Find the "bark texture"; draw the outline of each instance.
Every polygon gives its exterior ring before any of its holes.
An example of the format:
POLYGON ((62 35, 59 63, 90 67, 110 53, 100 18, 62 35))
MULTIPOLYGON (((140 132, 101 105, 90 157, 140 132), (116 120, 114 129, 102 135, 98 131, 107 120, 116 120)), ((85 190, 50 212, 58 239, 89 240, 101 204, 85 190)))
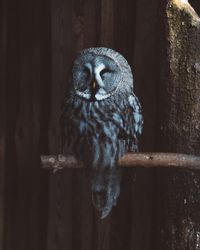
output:
MULTIPOLYGON (((159 150, 166 151, 183 153, 200 154, 200 59, 200 20, 195 12, 187 1, 177 0, 170 0, 167 5, 163 4, 163 10, 165 18, 163 25, 164 35, 163 33, 162 70, 161 68, 162 76, 160 83, 160 105, 159 109, 160 121, 159 133, 158 137, 159 141, 158 146, 159 150)), ((157 230, 156 249, 169 250, 183 250, 200 249, 200 173, 191 171, 175 171, 158 172, 158 183, 157 230)))

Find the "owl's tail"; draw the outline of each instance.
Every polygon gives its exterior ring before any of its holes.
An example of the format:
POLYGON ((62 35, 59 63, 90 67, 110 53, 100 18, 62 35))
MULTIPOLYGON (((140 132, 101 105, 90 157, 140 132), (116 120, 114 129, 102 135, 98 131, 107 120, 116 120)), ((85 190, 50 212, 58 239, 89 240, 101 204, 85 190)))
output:
POLYGON ((111 169, 93 170, 92 172, 91 181, 92 197, 92 201, 94 205, 97 210, 98 216, 102 219, 108 216, 112 209, 112 207, 116 205, 118 196, 119 196, 120 192, 121 174, 122 176, 121 170, 117 168, 113 168, 111 169))

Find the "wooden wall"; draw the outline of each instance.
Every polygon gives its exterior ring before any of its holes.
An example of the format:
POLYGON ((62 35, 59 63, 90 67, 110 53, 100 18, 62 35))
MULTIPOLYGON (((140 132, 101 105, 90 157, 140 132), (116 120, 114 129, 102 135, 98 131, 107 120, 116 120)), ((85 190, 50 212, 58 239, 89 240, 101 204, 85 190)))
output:
POLYGON ((37 0, 32 1, 28 0, 15 1, 11 0, 7 1, 2 0, 1 3, 1 19, 3 19, 1 33, 1 53, 3 61, 3 68, 1 72, 1 123, 0 133, 1 149, 0 153, 1 183, 0 191, 1 195, 0 210, 1 225, 0 250, 9 250, 13 249, 20 250, 33 250, 46 249, 46 245, 48 213, 48 174, 40 168, 40 154, 44 152, 48 153, 48 127, 50 110, 51 72, 51 66, 50 62, 51 58, 50 31, 50 7, 46 1, 41 2, 37 0))
POLYGON ((154 249, 154 230, 156 223, 156 209, 160 208, 156 201, 156 176, 153 170, 136 170, 133 178, 129 178, 130 174, 125 171, 119 201, 111 216, 105 220, 100 221, 95 217, 83 170, 67 170, 54 174, 50 174, 40 168, 40 154, 60 153, 60 144, 58 120, 60 113, 60 105, 67 82, 67 75, 76 52, 84 48, 92 46, 106 46, 117 50, 123 54, 132 66, 135 79, 135 90, 141 101, 143 109, 145 124, 144 131, 141 141, 141 151, 153 151, 155 146, 158 77, 160 61, 159 54, 160 39, 159 28, 159 12, 160 0, 48 0, 1 0, 0 7, 0 55, 1 59, 0 94, 0 250, 77 250, 112 250, 149 250, 154 249))

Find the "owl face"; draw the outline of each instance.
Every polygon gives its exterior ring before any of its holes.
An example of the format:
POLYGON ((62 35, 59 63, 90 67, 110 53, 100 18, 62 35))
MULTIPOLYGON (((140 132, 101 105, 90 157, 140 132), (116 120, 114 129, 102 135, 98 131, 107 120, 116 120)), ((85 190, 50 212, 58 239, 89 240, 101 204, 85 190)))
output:
POLYGON ((113 59, 108 56, 104 55, 96 55, 95 53, 89 52, 90 53, 83 54, 77 58, 74 64, 73 71, 72 80, 75 90, 76 94, 86 99, 93 101, 98 100, 102 100, 111 96, 116 89, 118 85, 121 80, 121 72, 119 67, 113 59))

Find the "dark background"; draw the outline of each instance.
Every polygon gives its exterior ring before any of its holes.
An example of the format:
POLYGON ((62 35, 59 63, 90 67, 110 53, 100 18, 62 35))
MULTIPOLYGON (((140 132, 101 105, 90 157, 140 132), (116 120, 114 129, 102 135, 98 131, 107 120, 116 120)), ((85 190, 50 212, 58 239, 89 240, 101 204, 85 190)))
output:
MULTIPOLYGON (((135 81, 135 91, 141 100, 145 123, 140 145, 141 151, 154 151, 156 147, 156 133, 157 107, 163 103, 158 103, 158 96, 160 64, 160 39, 161 35, 160 22, 162 15, 160 8, 161 0, 42 0, 1 0, 0 5, 0 134, 0 250, 60 250, 64 249, 75 250, 121 249, 128 250, 155 250, 157 220, 156 211, 160 210, 157 200, 159 171, 151 170, 136 170, 135 176, 124 171, 121 195, 117 206, 110 217, 103 221, 99 221, 95 216, 86 182, 82 170, 67 170, 54 174, 50 174, 45 170, 41 170, 40 159, 41 154, 55 154, 60 152, 60 144, 58 120, 60 113, 60 105, 67 83, 67 75, 76 52, 84 48, 94 46, 103 46, 115 49, 124 55, 132 67, 135 81)), ((194 0, 190 2, 200 14, 200 0, 194 0)))

